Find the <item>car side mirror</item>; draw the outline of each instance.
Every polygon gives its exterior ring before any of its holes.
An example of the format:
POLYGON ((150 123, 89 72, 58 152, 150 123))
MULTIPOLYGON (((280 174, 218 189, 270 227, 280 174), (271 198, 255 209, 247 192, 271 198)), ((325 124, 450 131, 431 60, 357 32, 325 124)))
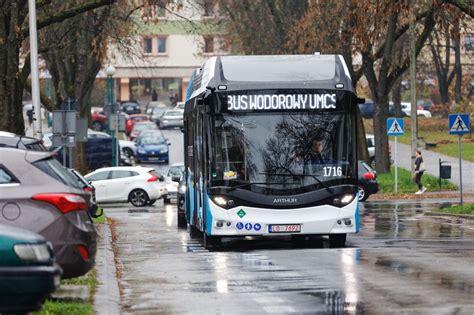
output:
POLYGON ((183 134, 184 132, 184 128, 182 126, 181 129, 180 129, 183 134))
POLYGON ((159 176, 159 181, 161 182, 165 181, 165 177, 162 175, 159 176))
POLYGON ((169 142, 166 144, 169 146, 172 144, 169 142))
POLYGON ((181 180, 181 176, 177 175, 173 175, 175 176, 172 176, 171 180, 174 182, 178 182, 178 184, 181 180))

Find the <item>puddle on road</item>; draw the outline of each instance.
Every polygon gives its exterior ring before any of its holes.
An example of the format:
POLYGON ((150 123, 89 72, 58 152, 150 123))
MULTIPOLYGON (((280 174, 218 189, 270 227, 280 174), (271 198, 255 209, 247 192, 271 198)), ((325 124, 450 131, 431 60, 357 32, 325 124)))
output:
POLYGON ((428 282, 446 289, 460 291, 464 293, 470 294, 474 293, 474 286, 461 280, 456 279, 446 274, 440 273, 430 272, 419 267, 415 266, 410 266, 407 264, 399 261, 388 259, 382 258, 378 258, 375 263, 375 265, 380 266, 389 271, 407 275, 409 275, 425 282, 428 282))
POLYGON ((361 215, 362 217, 361 222, 360 235, 367 237, 373 236, 377 238, 379 237, 402 238, 415 238, 419 239, 434 238, 474 238, 474 221, 465 221, 458 218, 440 217, 429 217, 423 214, 437 209, 451 205, 451 203, 439 204, 440 203, 406 202, 373 203, 367 202, 362 205, 361 215))

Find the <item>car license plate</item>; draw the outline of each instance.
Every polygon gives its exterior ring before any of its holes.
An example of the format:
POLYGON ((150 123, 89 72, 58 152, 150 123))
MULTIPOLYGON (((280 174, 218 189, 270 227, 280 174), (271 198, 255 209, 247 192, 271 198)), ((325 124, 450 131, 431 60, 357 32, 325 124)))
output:
POLYGON ((297 233, 301 232, 301 225, 299 224, 281 224, 279 225, 269 225, 269 233, 297 233))
POLYGON ((157 161, 160 159, 156 157, 152 157, 152 158, 147 159, 150 161, 157 161))

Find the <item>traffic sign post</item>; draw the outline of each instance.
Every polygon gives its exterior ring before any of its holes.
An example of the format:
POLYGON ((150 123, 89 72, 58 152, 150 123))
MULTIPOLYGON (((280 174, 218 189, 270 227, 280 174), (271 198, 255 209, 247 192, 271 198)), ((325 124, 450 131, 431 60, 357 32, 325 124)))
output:
POLYGON ((458 146, 459 166, 459 170, 460 192, 460 202, 463 206, 463 196, 462 173, 462 149, 461 138, 463 134, 470 134, 470 119, 469 114, 449 114, 449 134, 458 134, 458 146))
POLYGON ((398 171, 397 150, 397 137, 399 136, 403 136, 404 134, 404 122, 403 118, 388 118, 387 121, 387 135, 390 136, 395 136, 394 155, 395 179, 395 193, 398 193, 398 171))

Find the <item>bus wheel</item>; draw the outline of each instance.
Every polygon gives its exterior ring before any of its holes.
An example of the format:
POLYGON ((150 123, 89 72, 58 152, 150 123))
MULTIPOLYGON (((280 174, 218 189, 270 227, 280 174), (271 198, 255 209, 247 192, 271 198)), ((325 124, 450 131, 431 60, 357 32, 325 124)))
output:
POLYGON ((192 239, 200 238, 202 236, 200 231, 194 226, 190 224, 189 227, 189 234, 192 239))
POLYGON ((344 247, 345 245, 347 235, 345 234, 330 234, 329 237, 329 243, 331 248, 344 247))
POLYGON ((213 249, 219 247, 221 244, 221 237, 219 236, 210 236, 205 233, 207 232, 203 232, 203 239, 204 247, 207 249, 213 249))
POLYGON ((177 227, 180 228, 186 228, 187 226, 187 224, 186 219, 184 215, 182 216, 178 215, 177 218, 177 227))

